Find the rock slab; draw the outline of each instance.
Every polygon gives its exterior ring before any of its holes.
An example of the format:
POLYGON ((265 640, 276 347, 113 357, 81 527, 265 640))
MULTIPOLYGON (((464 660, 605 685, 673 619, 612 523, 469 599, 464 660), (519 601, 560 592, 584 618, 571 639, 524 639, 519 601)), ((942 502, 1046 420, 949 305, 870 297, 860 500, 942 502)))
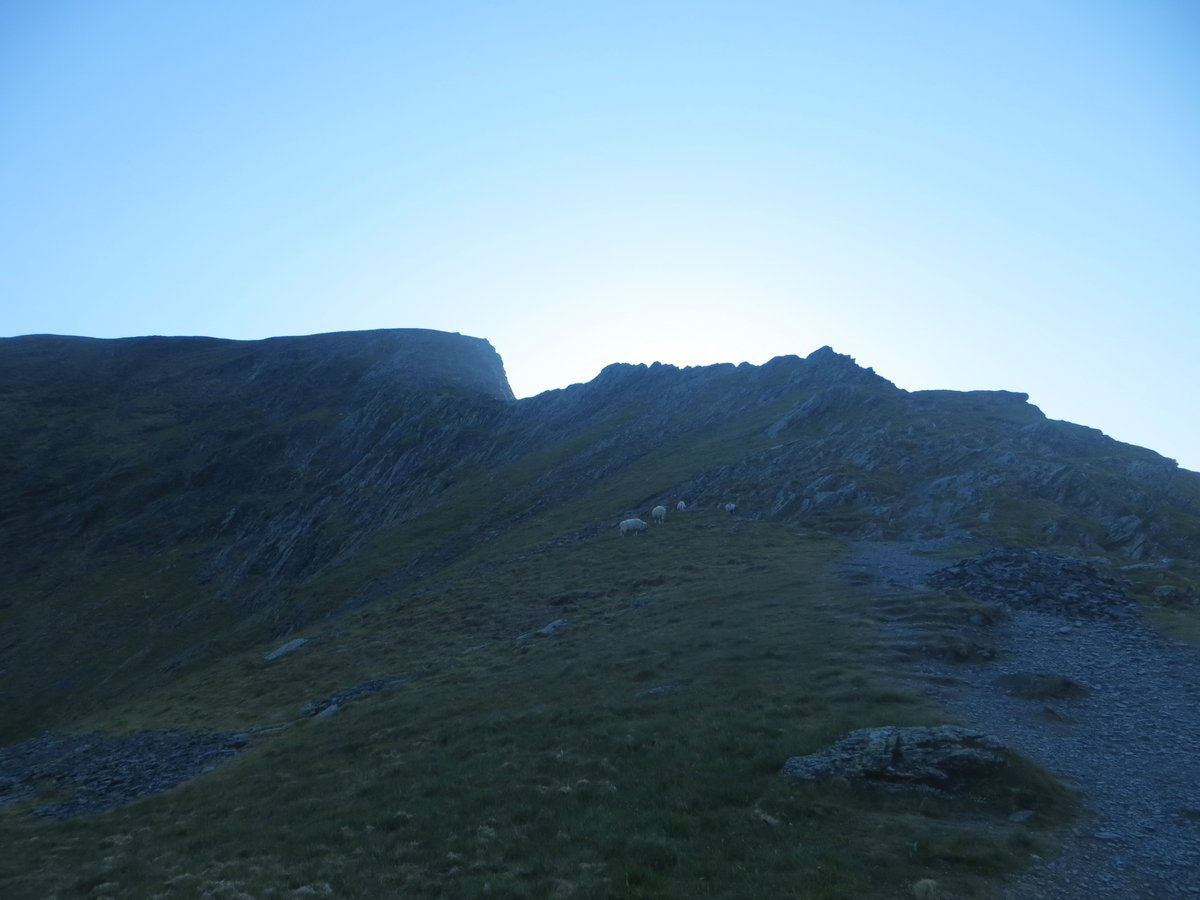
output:
POLYGON ((949 793, 961 791, 979 780, 992 776, 1007 765, 1004 747, 998 740, 982 732, 953 725, 907 727, 887 726, 857 730, 849 733, 825 750, 817 753, 789 758, 779 774, 813 780, 841 777, 894 787, 926 788, 949 793))

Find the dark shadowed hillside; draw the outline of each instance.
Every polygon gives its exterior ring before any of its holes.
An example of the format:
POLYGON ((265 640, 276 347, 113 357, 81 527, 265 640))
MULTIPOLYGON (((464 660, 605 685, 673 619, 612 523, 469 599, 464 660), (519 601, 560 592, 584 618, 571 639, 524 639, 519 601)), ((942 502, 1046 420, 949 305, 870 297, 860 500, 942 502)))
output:
POLYGON ((42 335, 4 340, 0 360, 0 422, 2 426, 0 564, 14 594, 31 601, 7 604, 4 614, 21 637, 6 675, 14 695, 45 711, 42 700, 154 678, 204 655, 206 646, 251 623, 260 623, 259 635, 278 629, 296 585, 358 549, 371 532, 429 510, 452 482, 451 465, 512 399, 501 361, 486 341, 429 331, 400 330, 241 342, 199 338, 134 338, 112 341, 42 335))
MULTIPOLYGON (((83 875, 55 880, 13 862, 0 871, 17 895, 85 895, 111 881, 113 896, 214 896, 227 844, 195 829, 238 812, 211 792, 257 791, 250 817, 304 816, 291 776, 333 804, 356 840, 299 829, 296 842, 316 841, 335 857, 366 853, 369 862, 289 877, 290 888, 357 897, 404 889, 415 895, 545 896, 565 883, 584 896, 696 896, 688 885, 733 883, 690 860, 732 828, 732 852, 761 873, 745 896, 902 896, 920 872, 934 872, 971 896, 1044 845, 1007 825, 975 835, 985 859, 952 841, 959 812, 931 801, 861 873, 848 863, 880 828, 915 814, 905 801, 763 788, 796 747, 817 747, 851 726, 924 722, 939 715, 891 682, 890 620, 920 618, 928 647, 974 647, 959 629, 997 616, 986 605, 1039 597, 1030 579, 1108 599, 1094 601, 1185 635, 1195 627, 1200 546, 1200 474, 1079 425, 1047 420, 1023 393, 905 391, 829 348, 756 366, 609 366, 591 382, 515 401, 496 351, 480 339, 416 329, 239 342, 202 338, 96 339, 38 336, 0 340, 0 736, 31 760, 83 731, 128 769, 155 752, 172 760, 142 802, 71 806, 71 786, 116 776, 49 775, 55 802, 90 811, 104 841, 119 833, 168 867, 108 872, 69 824, 52 838, 83 875), (882 602, 871 575, 847 567, 849 548, 866 544, 924 553, 929 571, 1007 548, 1004 591, 982 561, 882 602), (566 842, 574 821, 584 842, 631 829, 632 842, 559 863, 529 848, 566 842), (650 789, 638 759, 710 782, 696 794, 679 782, 650 789), (608 802, 636 782, 636 803, 673 809, 667 820, 643 821, 608 802), (666 505, 668 522, 622 539, 615 523, 666 505), (793 860, 775 839, 787 828, 812 829, 813 853, 793 860), (542 822, 530 803, 565 803, 581 790, 594 802, 542 822), (816 838, 827 818, 853 838, 850 858, 816 838), (491 767, 512 773, 511 792, 489 813, 491 767), (402 783, 426 792, 378 808, 377 793, 402 783), (120 737, 182 730, 217 735, 205 741, 120 737), (362 875, 388 857, 406 875, 362 875), (736 758, 739 788, 712 780, 736 758), (792 893, 783 874, 796 866, 808 873, 792 893), (448 792, 443 764, 459 772, 462 787, 448 792), (234 756, 218 773, 188 780, 234 756)), ((257 859, 229 875, 253 896, 288 896, 274 881, 293 866, 283 836, 247 851, 257 859)), ((0 764, 0 803, 12 842, 27 840, 23 816, 49 799, 0 764)), ((1067 805, 1031 767, 1024 782, 979 804, 1044 805, 1044 827, 1063 821, 1067 805)))

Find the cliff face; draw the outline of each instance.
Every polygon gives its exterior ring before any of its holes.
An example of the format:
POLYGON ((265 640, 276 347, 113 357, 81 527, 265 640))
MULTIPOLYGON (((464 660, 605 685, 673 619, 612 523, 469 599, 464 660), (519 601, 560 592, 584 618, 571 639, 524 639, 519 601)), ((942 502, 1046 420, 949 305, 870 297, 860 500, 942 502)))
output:
POLYGON ((1002 392, 906 392, 828 348, 758 366, 609 366, 593 382, 514 401, 499 357, 485 340, 420 330, 391 330, 242 342, 200 338, 91 339, 38 336, 0 340, 0 573, 7 586, 0 612, 7 643, 0 687, 6 695, 27 697, 33 720, 57 697, 94 705, 217 655, 412 588, 464 561, 596 538, 626 514, 646 515, 652 505, 737 503, 737 515, 855 536, 930 536, 1112 556, 1127 564, 1200 554, 1200 477, 1147 450, 1117 443, 1091 429, 1047 419, 1021 395, 1002 392))

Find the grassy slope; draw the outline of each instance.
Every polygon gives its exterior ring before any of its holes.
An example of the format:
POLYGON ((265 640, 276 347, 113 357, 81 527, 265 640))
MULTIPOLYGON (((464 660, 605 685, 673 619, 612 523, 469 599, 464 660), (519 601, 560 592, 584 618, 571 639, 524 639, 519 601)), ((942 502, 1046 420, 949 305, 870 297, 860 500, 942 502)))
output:
POLYGON ((268 664, 248 655, 209 672, 210 681, 170 700, 170 715, 224 726, 293 715, 296 703, 365 677, 406 671, 410 683, 347 707, 328 719, 303 720, 269 737, 224 769, 163 795, 93 819, 32 825, 9 812, 0 819, 0 888, 5 896, 290 896, 297 890, 344 896, 904 896, 908 882, 931 875, 969 895, 1034 847, 1030 832, 1003 819, 1016 805, 1041 804, 1051 814, 1063 801, 1021 770, 1026 787, 998 786, 990 796, 956 802, 786 781, 775 774, 787 756, 816 750, 847 728, 943 720, 896 690, 878 668, 870 600, 835 574, 840 545, 827 538, 695 512, 633 539, 605 533, 568 547, 467 566, 455 577, 347 616, 333 637, 268 664), (517 637, 561 615, 568 623, 552 636, 517 637), (228 678, 239 681, 242 703, 212 704, 234 697, 228 678))

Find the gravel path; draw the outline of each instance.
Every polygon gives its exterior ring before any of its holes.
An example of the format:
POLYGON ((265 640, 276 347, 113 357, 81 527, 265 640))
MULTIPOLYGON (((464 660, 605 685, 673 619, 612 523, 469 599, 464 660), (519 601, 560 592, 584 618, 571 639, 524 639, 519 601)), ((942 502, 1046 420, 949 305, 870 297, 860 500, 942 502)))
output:
MULTIPOLYGON (((929 659, 912 666, 929 698, 995 736, 1079 789, 1090 814, 1071 829, 1058 856, 1022 873, 1007 885, 1007 898, 1066 900, 1102 898, 1200 898, 1200 651, 1159 636, 1135 618, 1125 621, 1067 618, 1058 613, 1017 608, 1007 620, 986 629, 1000 653, 994 662, 961 666, 929 659), (1065 676, 1089 689, 1086 697, 1032 701, 1008 695, 995 684, 1000 675, 1043 673, 1065 676)), ((933 569, 944 565, 911 554, 919 545, 874 542, 860 544, 848 566, 851 571, 871 570, 878 584, 895 588, 918 588, 933 569)))

